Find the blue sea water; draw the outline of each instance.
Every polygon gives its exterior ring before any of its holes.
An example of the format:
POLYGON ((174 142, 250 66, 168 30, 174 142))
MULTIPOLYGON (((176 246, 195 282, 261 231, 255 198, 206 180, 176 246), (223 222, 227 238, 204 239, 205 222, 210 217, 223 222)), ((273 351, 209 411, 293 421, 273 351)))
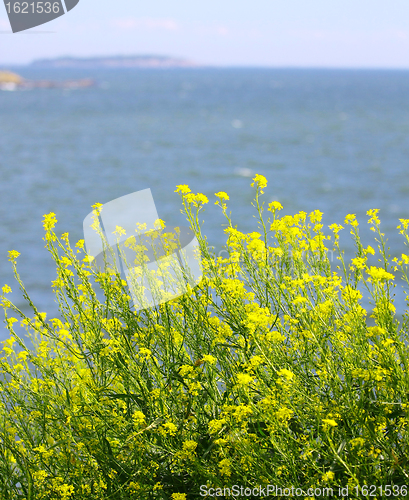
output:
MULTIPOLYGON (((264 196, 266 202, 280 200, 286 214, 322 210, 324 224, 342 223, 346 214, 355 213, 362 226, 363 242, 376 247, 373 234, 368 229, 366 210, 379 207, 383 230, 389 240, 391 258, 407 251, 396 227, 400 218, 409 218, 409 71, 274 69, 219 69, 80 71, 69 70, 42 70, 25 67, 15 69, 25 78, 58 80, 91 77, 98 81, 95 87, 80 90, 44 89, 0 93, 0 286, 6 283, 16 290, 11 297, 21 307, 25 306, 13 279, 7 251, 13 249, 19 251, 18 270, 39 311, 57 314, 50 283, 56 277, 53 262, 44 247, 42 221, 43 213, 56 212, 59 233, 68 232, 73 243, 82 237, 82 222, 95 202, 104 203, 135 191, 151 188, 159 216, 170 225, 184 224, 180 199, 174 191, 177 184, 188 184, 193 191, 205 193, 211 201, 203 215, 203 230, 217 254, 225 241, 222 225, 225 221, 219 209, 213 205, 215 191, 226 191, 230 196, 229 207, 234 221, 242 231, 257 230, 252 201, 251 179, 258 172, 270 180, 264 196)), ((354 247, 347 230, 341 240, 347 258, 352 258, 354 247)), ((397 299, 398 312, 403 312, 404 300, 397 299)), ((403 296, 400 284, 396 294, 403 296)))

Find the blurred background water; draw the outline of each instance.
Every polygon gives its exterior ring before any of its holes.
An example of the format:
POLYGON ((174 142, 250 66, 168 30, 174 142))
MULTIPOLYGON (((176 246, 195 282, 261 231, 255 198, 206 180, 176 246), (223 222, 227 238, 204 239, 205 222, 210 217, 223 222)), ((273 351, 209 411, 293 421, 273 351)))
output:
MULTIPOLYGON (((215 204, 214 192, 225 191, 230 195, 229 207, 234 223, 243 231, 258 230, 251 202, 254 192, 250 185, 256 173, 265 175, 270 182, 264 196, 266 203, 277 199, 284 207, 283 214, 321 209, 324 224, 342 223, 346 214, 355 213, 362 226, 363 242, 376 247, 373 234, 368 229, 366 210, 379 207, 383 231, 389 240, 391 258, 407 250, 397 229, 399 218, 409 218, 409 71, 277 69, 218 69, 89 71, 83 70, 40 70, 27 67, 15 69, 25 78, 59 80, 92 77, 99 83, 94 88, 76 90, 44 89, 0 93, 0 285, 9 284, 14 290, 10 298, 28 313, 14 280, 6 251, 13 249, 19 251, 18 270, 38 309, 52 315, 58 314, 50 284, 55 277, 54 264, 44 247, 42 221, 44 213, 55 212, 59 221, 56 232, 69 232, 72 243, 83 237, 82 222, 95 202, 103 203, 142 189, 151 188, 159 216, 170 225, 185 224, 179 196, 174 192, 177 184, 188 184, 194 192, 203 192, 211 200, 202 216, 204 232, 217 253, 225 242, 222 225, 226 221, 215 204)), ((340 240, 347 259, 352 257, 354 247, 347 228, 340 240)), ((395 304, 399 313, 403 312, 404 304, 400 281, 395 304)), ((7 334, 2 326, 0 339, 7 334)))

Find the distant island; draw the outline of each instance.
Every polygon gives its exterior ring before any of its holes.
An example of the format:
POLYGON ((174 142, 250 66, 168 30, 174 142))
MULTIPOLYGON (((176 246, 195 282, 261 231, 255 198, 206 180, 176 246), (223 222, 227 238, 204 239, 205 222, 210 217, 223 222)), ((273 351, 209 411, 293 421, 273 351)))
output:
POLYGON ((74 68, 78 69, 119 68, 157 68, 161 69, 172 68, 185 68, 198 67, 198 65, 188 60, 165 56, 149 55, 137 55, 133 56, 112 56, 87 58, 71 57, 62 57, 51 59, 42 59, 33 61, 29 66, 39 68, 74 68))

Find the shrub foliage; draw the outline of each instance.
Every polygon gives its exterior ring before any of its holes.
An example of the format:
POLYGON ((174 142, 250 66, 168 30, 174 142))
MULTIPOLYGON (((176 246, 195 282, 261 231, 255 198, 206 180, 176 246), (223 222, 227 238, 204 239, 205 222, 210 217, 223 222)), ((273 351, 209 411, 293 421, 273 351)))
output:
MULTIPOLYGON (((204 195, 191 193, 187 185, 178 186, 187 219, 200 244, 203 270, 202 282, 182 296, 147 310, 135 312, 125 283, 117 273, 97 272, 85 253, 83 240, 71 248, 68 233, 56 238, 54 213, 44 217, 45 243, 56 264, 57 275, 52 284, 61 315, 50 319, 33 304, 16 270, 17 251, 8 252, 17 282, 34 314, 28 318, 7 298, 11 288, 5 284, 1 297, 9 338, 3 342, 0 360, 0 495, 2 499, 119 499, 201 499, 214 487, 279 485, 304 489, 349 486, 349 498, 354 498, 354 486, 366 484, 406 485, 409 477, 408 422, 409 372, 407 315, 397 320, 392 292, 399 274, 407 284, 408 255, 390 261, 376 210, 368 210, 369 223, 375 234, 377 251, 361 243, 358 222, 352 213, 344 218, 356 245, 356 256, 345 263, 339 243, 340 224, 329 225, 332 235, 324 235, 320 211, 280 217, 281 203, 271 202, 267 221, 261 199, 267 180, 259 174, 253 180, 258 227, 248 235, 236 230, 227 211, 228 194, 216 193, 217 202, 226 218, 228 258, 214 256, 202 234, 198 215, 208 201, 204 195), (12 326, 19 320, 28 333, 21 337, 12 326), (364 292, 371 305, 368 311, 362 306, 364 292), (330 252, 338 257, 331 263, 330 252)), ((409 220, 402 219, 399 228, 407 243, 409 220)))

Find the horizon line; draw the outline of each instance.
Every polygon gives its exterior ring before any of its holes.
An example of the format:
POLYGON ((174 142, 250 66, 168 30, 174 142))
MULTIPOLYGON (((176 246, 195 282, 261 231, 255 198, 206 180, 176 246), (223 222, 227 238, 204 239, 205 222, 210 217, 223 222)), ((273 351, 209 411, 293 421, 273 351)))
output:
MULTIPOLYGON (((124 69, 127 70, 168 70, 175 70, 179 69, 184 70, 213 69, 266 69, 297 70, 348 70, 389 71, 408 71, 409 67, 368 66, 347 66, 342 65, 338 66, 324 65, 271 65, 253 64, 249 63, 245 64, 205 64, 195 63, 197 66, 187 67, 152 68, 150 67, 119 67, 89 68, 92 69, 106 69, 112 71, 124 69)), ((0 62, 0 67, 3 71, 7 67, 32 67, 34 61, 25 63, 0 62)), ((94 58, 125 57, 138 57, 136 56, 97 56, 94 58)), ((38 68, 36 69, 88 69, 86 68, 38 68)), ((61 56, 64 57, 71 57, 75 59, 82 59, 75 56, 61 56)), ((52 61, 62 57, 46 59, 52 61)), ((171 59, 176 59, 176 57, 168 57, 171 59)), ((86 59, 91 59, 94 57, 86 57, 86 59)), ((147 56, 150 57, 160 57, 158 56, 147 56)))

